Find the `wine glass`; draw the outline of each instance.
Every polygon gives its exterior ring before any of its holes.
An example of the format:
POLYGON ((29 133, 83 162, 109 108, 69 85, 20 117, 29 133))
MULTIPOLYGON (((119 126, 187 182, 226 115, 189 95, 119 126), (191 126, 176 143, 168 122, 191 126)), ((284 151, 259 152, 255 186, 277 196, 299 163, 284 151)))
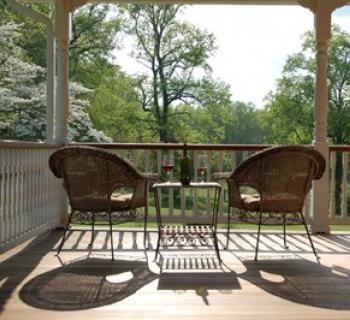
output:
POLYGON ((165 154, 167 155, 163 155, 162 162, 162 167, 165 172, 166 172, 167 176, 167 183, 170 183, 170 175, 173 169, 174 163, 174 158, 172 154, 165 154))
POLYGON ((200 177, 200 181, 203 182, 204 182, 204 175, 207 171, 208 165, 208 159, 207 154, 200 154, 199 156, 198 154, 197 167, 197 172, 200 177))

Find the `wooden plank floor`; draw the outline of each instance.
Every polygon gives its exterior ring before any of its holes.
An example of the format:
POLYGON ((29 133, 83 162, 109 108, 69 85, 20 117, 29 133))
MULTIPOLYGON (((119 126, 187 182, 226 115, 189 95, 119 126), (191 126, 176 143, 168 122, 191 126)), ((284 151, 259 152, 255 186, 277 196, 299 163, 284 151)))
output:
MULTIPOLYGON (((334 234, 330 236, 313 236, 315 246, 321 258, 318 263, 312 253, 305 235, 301 233, 289 234, 289 250, 284 250, 282 237, 280 233, 267 232, 262 236, 260 260, 254 263, 255 232, 232 232, 229 250, 221 250, 222 266, 218 266, 213 247, 201 248, 193 247, 182 250, 178 248, 162 248, 163 265, 170 268, 159 273, 159 263, 153 261, 156 232, 151 232, 148 238, 148 250, 144 251, 142 232, 125 230, 121 232, 114 231, 115 251, 115 262, 110 261, 109 235, 103 231, 98 232, 93 248, 88 252, 90 233, 83 230, 70 233, 59 260, 54 254, 61 234, 56 231, 47 232, 16 247, 0 256, 0 320, 37 319, 218 319, 328 319, 350 319, 350 234, 334 234)), ((224 234, 219 234, 219 242, 222 247, 225 240, 224 234)))

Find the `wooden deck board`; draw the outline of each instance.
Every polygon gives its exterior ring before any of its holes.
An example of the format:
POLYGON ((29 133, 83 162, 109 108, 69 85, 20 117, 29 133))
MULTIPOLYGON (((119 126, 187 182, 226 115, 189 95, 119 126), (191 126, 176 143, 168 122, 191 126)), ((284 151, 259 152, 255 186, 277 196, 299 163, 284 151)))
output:
MULTIPOLYGON (((203 259, 215 255, 213 248, 190 248, 185 250, 164 248, 160 251, 165 258, 184 261, 182 270, 171 270, 159 274, 159 265, 153 261, 157 232, 151 232, 149 239, 149 250, 144 251, 142 232, 126 230, 114 233, 116 262, 110 261, 110 243, 108 235, 103 231, 99 231, 91 252, 87 251, 90 238, 90 232, 74 232, 69 236, 59 259, 54 255, 61 234, 57 231, 49 232, 9 250, 0 256, 0 320, 25 319, 85 319, 89 318, 104 319, 257 319, 327 319, 350 319, 350 234, 335 234, 331 236, 314 236, 315 247, 321 258, 318 264, 304 234, 294 233, 288 237, 289 250, 284 250, 281 233, 263 233, 259 262, 253 262, 256 233, 240 231, 232 234, 229 250, 221 250, 222 268, 209 267, 185 268, 188 259, 203 259), (121 280, 120 275, 128 275, 129 270, 133 272, 133 280, 121 280)), ((219 241, 222 246, 225 242, 225 236, 219 233, 219 241)))

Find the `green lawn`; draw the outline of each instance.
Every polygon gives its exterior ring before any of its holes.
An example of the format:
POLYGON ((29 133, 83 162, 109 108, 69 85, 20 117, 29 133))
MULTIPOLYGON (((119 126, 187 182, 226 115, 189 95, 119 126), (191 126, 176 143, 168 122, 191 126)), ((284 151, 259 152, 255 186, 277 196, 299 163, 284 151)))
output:
MULTIPOLYGON (((252 231, 257 231, 257 225, 244 223, 231 223, 231 230, 236 230, 245 231, 243 230, 252 231)), ((143 228, 144 225, 142 220, 139 221, 129 222, 118 225, 113 226, 114 229, 123 228, 143 228)), ((350 232, 350 225, 330 225, 331 232, 350 232)), ((287 231, 304 231, 304 226, 300 225, 291 225, 287 227, 287 231)), ((283 230, 281 226, 262 226, 262 230, 269 230, 274 231, 283 230)), ((148 229, 157 229, 157 223, 155 222, 148 222, 148 229)), ((226 229, 226 224, 218 224, 218 229, 226 229)), ((96 222, 96 225, 103 225, 108 226, 108 222, 96 222)), ((74 223, 73 225, 78 227, 81 226, 87 226, 90 224, 84 224, 74 223)), ((174 216, 179 214, 181 210, 174 210, 174 216)), ((154 216, 154 212, 149 214, 154 216)))

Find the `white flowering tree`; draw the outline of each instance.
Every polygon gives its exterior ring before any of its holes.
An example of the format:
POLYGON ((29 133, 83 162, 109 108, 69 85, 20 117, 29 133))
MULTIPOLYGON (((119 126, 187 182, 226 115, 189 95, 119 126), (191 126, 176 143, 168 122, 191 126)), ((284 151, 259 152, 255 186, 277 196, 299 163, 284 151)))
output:
MULTIPOLYGON (((18 25, 11 23, 4 25, 0 25, 0 139, 10 139, 34 141, 41 141, 45 140, 46 126, 46 94, 45 69, 25 61, 25 52, 15 45, 16 38, 20 37, 18 25)), ((88 104, 89 90, 78 84, 72 83, 70 93, 71 103, 70 107, 69 130, 69 137, 71 141, 92 142, 109 142, 112 140, 101 132, 94 129, 90 118, 85 109, 88 104)))

